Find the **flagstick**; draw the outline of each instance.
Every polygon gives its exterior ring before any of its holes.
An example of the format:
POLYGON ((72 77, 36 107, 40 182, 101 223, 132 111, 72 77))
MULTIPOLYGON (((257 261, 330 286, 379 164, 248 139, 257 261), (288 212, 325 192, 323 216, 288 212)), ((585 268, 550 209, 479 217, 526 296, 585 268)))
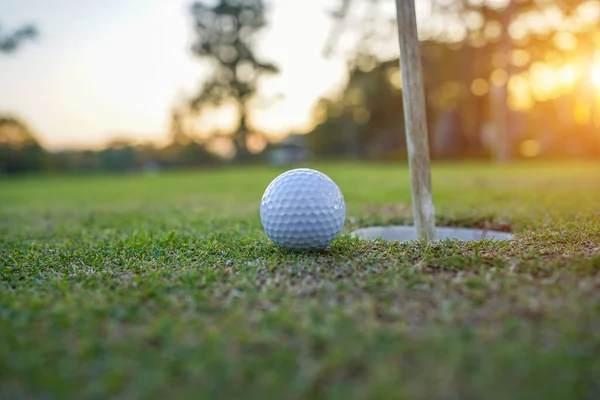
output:
POLYGON ((400 49, 400 66, 402 73, 402 88, 409 164, 411 179, 414 220, 418 238, 430 241, 435 240, 436 236, 435 227, 435 210, 432 197, 429 149, 420 53, 416 22, 416 14, 414 0, 396 0, 397 17, 400 49))

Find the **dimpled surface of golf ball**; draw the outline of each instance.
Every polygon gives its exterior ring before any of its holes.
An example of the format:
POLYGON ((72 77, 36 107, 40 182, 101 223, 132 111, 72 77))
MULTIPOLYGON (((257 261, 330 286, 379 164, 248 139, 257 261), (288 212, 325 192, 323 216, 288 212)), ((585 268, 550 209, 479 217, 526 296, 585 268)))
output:
POLYGON ((300 168, 288 171, 275 178, 269 185, 263 195, 260 207, 261 222, 268 237, 278 246, 296 250, 317 250, 326 248, 339 234, 344 226, 346 211, 345 201, 342 192, 334 181, 326 175, 314 169, 300 168))

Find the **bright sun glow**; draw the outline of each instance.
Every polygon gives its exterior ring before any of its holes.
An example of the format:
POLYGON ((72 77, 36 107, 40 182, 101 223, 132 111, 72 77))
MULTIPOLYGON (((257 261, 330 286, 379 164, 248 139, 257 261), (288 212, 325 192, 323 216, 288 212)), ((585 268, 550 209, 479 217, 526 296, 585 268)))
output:
POLYGON ((568 86, 572 85, 578 80, 577 71, 575 67, 571 65, 565 65, 559 72, 559 76, 562 83, 568 86))
POLYGON ((600 64, 596 64, 592 67, 591 72, 591 78, 593 82, 596 86, 600 87, 600 64))

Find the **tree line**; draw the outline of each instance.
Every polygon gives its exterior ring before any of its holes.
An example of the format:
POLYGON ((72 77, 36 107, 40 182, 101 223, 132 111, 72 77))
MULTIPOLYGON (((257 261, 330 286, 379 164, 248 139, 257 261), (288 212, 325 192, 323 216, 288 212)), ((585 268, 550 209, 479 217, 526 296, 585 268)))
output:
MULTIPOLYGON (((600 8, 597 0, 554 1, 518 0, 472 2, 466 0, 434 1, 423 29, 422 53, 432 158, 473 157, 507 159, 538 156, 583 156, 600 157, 600 54, 597 49, 600 8)), ((195 40, 191 52, 212 67, 212 72, 195 94, 172 108, 171 141, 166 146, 138 145, 117 140, 100 151, 69 151, 50 153, 42 148, 24 122, 15 117, 4 115, 0 120, 0 172, 9 173, 47 169, 84 171, 125 170, 211 166, 234 162, 265 162, 267 153, 278 145, 270 142, 262 151, 253 151, 248 144, 252 136, 263 135, 250 125, 251 102, 262 95, 258 90, 261 77, 281 72, 275 62, 261 58, 256 51, 257 35, 268 25, 266 4, 261 0, 194 1, 189 8, 195 40), (200 137, 188 123, 217 108, 233 105, 237 112, 237 128, 224 136, 200 137), (226 159, 216 154, 211 146, 214 140, 227 140, 232 145, 234 157, 226 159)), ((313 109, 314 129, 305 136, 306 145, 316 157, 343 157, 380 159, 404 157, 406 151, 402 105, 402 84, 398 58, 377 52, 379 45, 391 41, 394 29, 383 29, 394 24, 394 17, 377 11, 383 3, 376 0, 340 0, 340 9, 331 14, 335 32, 326 44, 328 54, 340 48, 337 38, 352 32, 358 40, 348 58, 348 80, 336 94, 318 100, 313 109), (349 19, 352 8, 367 3, 370 13, 349 19)), ((26 26, 8 34, 0 34, 0 52, 13 52, 26 40, 38 34, 34 27, 26 26)))

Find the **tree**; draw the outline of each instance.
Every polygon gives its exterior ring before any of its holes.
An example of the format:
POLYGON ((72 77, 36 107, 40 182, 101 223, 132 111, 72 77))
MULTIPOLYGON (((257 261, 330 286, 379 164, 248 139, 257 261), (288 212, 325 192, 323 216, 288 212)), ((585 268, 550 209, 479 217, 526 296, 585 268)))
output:
POLYGON ((0 173, 13 174, 27 172, 43 170, 46 157, 46 153, 33 134, 29 127, 16 118, 4 115, 0 115, 0 173))
POLYGON ((366 61, 360 61, 350 66, 349 77, 345 86, 332 98, 323 98, 318 101, 313 111, 313 118, 318 124, 312 132, 307 135, 307 143, 312 152, 319 156, 374 157, 396 157, 406 148, 402 135, 404 123, 402 93, 399 87, 399 74, 398 59, 371 65, 366 61))
MULTIPOLYGON (((9 174, 32 171, 41 170, 44 166, 46 158, 46 153, 32 133, 30 129, 22 122, 16 118, 5 115, 0 115, 0 173, 5 173, 9 174)), ((23 41, 37 36, 37 29, 31 25, 26 25, 10 33, 4 33, 0 24, 0 53, 11 53, 17 50, 23 41)))
MULTIPOLYGON (((490 119, 495 129, 494 157, 503 162, 513 157, 515 140, 513 123, 509 106, 511 95, 510 84, 513 77, 527 75, 531 67, 538 63, 547 64, 549 58, 569 61, 573 57, 590 59, 583 61, 588 71, 581 74, 589 77, 597 44, 597 33, 599 21, 598 0, 593 0, 430 0, 432 4, 428 18, 420 26, 424 38, 460 50, 455 53, 463 59, 450 62, 446 59, 423 60, 429 97, 437 99, 440 91, 456 93, 458 101, 465 110, 475 101, 470 89, 476 80, 491 88, 486 93, 490 119), (441 61, 445 68, 439 67, 441 61)), ((350 5, 354 5, 360 1, 339 0, 340 12, 332 15, 341 27, 350 5)), ((370 34, 361 24, 354 20, 352 26, 362 31, 363 37, 370 34)), ((361 0, 374 7, 378 4, 378 0, 361 0)), ((380 26, 387 22, 382 14, 380 26)), ((590 93, 589 102, 595 101, 595 97, 590 93)), ((590 87, 589 80, 580 82, 590 87)), ((424 58, 430 57, 425 51, 424 58)))
MULTIPOLYGON (((474 47, 487 49, 484 58, 488 60, 484 78, 490 80, 490 103, 491 119, 495 128, 495 158, 501 162, 513 158, 513 144, 514 140, 509 109, 509 84, 511 77, 538 62, 546 63, 549 54, 554 53, 567 57, 575 51, 582 55, 593 55, 595 48, 596 32, 599 21, 597 17, 593 20, 584 21, 580 17, 585 12, 584 8, 598 1, 594 0, 545 1, 541 0, 510 0, 498 1, 486 0, 478 2, 467 0, 442 1, 434 0, 433 12, 457 23, 462 31, 465 43, 474 47), (513 55, 526 55, 522 61, 513 55)), ((586 63, 591 66, 591 59, 586 63)), ((465 60, 468 64, 473 60, 465 60)))
POLYGON ((238 127, 234 137, 237 156, 241 158, 249 155, 247 144, 248 130, 249 102, 256 93, 259 80, 264 74, 273 74, 279 71, 276 65, 259 59, 254 48, 254 39, 257 33, 266 26, 265 7, 262 0, 218 0, 214 5, 208 1, 197 1, 192 5, 191 10, 196 38, 192 48, 194 54, 200 58, 209 62, 213 68, 212 74, 204 83, 198 95, 191 99, 192 110, 199 114, 204 106, 221 106, 228 103, 234 103, 238 111, 238 127))
POLYGON ((133 144, 127 140, 121 139, 115 139, 109 143, 107 147, 97 152, 96 156, 99 164, 99 169, 108 171, 119 172, 130 171, 138 167, 136 149, 133 144))
POLYGON ((15 51, 21 44, 25 40, 35 38, 38 34, 36 27, 32 25, 26 25, 12 32, 8 33, 4 33, 1 24, 0 27, 0 53, 10 53, 15 51))

